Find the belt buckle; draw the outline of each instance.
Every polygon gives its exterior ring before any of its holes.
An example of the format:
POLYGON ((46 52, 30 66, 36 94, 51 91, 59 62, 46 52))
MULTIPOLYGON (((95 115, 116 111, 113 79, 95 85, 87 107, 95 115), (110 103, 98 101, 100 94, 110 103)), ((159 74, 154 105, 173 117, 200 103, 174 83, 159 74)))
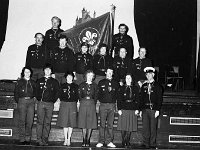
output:
POLYGON ((126 100, 126 102, 132 102, 132 100, 126 100))
POLYGON ((154 104, 150 104, 149 106, 152 111, 153 105, 154 104))
POLYGON ((153 107, 153 104, 151 103, 146 103, 145 105, 150 107, 151 111, 153 107))

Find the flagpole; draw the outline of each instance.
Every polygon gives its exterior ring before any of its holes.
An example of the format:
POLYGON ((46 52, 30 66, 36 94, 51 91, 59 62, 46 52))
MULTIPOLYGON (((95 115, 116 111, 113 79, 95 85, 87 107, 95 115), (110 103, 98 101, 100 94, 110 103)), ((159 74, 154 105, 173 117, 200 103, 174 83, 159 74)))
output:
POLYGON ((112 4, 111 7, 111 47, 110 54, 114 59, 114 53, 112 45, 112 38, 114 34, 114 24, 115 16, 115 12, 116 6, 112 4))

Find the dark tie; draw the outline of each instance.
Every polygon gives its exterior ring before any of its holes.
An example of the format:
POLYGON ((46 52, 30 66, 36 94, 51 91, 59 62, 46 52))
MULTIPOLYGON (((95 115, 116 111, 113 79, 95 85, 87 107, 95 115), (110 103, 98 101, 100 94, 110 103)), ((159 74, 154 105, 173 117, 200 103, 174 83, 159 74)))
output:
POLYGON ((121 67, 124 68, 125 68, 124 63, 124 58, 122 58, 122 63, 121 67))
POLYGON ((89 83, 88 85, 87 92, 86 92, 89 97, 90 93, 91 87, 89 83))
POLYGON ((141 71, 142 67, 142 59, 138 59, 140 60, 139 68, 141 71))
POLYGON ((85 65, 87 65, 87 61, 86 56, 87 55, 83 54, 83 57, 85 65))
POLYGON ((70 98, 70 86, 68 86, 68 98, 70 98))
POLYGON ((148 94, 151 94, 151 83, 148 83, 148 94))
POLYGON ((111 82, 109 82, 108 89, 109 93, 112 89, 111 82))
POLYGON ((128 94, 130 99, 132 96, 132 90, 131 86, 127 86, 127 96, 128 94))
POLYGON ((44 89, 48 88, 47 87, 46 84, 47 86, 47 82, 48 78, 45 78, 44 89))
POLYGON ((99 59, 98 63, 99 65, 102 58, 103 60, 103 70, 105 67, 105 58, 103 54, 99 59))

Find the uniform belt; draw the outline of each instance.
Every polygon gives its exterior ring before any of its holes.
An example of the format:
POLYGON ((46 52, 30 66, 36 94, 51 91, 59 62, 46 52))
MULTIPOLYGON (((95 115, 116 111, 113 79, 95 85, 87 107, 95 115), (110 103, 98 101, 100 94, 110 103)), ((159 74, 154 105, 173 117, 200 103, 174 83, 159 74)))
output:
POLYGON ((124 101, 126 102, 133 102, 133 100, 129 99, 127 100, 124 101))
POLYGON ((83 98, 87 99, 93 99, 91 97, 87 96, 83 98))
POLYGON ((106 71, 106 69, 99 69, 99 71, 106 71))
POLYGON ((106 105, 113 104, 111 105, 116 104, 111 102, 109 103, 100 102, 101 103, 99 104, 106 105))
POLYGON ((34 97, 23 97, 21 98, 28 99, 32 99, 34 97))
POLYGON ((145 103, 146 106, 153 106, 153 103, 145 103))

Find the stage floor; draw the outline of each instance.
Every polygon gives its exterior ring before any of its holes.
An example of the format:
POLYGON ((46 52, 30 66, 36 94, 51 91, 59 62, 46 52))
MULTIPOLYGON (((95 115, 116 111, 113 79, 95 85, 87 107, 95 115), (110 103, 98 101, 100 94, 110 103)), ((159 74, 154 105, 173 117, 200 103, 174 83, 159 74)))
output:
MULTIPOLYGON (((129 149, 139 149, 137 150, 141 149, 145 150, 143 147, 142 149, 140 145, 132 145, 131 148, 123 148, 122 149, 121 144, 118 143, 116 144, 117 148, 106 148, 108 147, 97 148, 95 147, 96 143, 91 143, 91 146, 89 147, 81 147, 81 143, 77 142, 72 143, 70 147, 64 146, 61 144, 64 142, 49 142, 49 146, 36 146, 36 142, 34 140, 31 145, 19 145, 17 141, 5 140, 0 140, 0 150, 28 150, 26 149, 33 150, 62 150, 67 149, 80 150, 84 149, 85 150, 87 149, 92 150, 97 150, 102 149, 100 150, 109 149, 114 149, 118 150, 129 149)), ((179 149, 184 150, 200 149, 200 144, 168 144, 166 145, 157 145, 158 149, 163 150, 169 149, 170 150, 175 150, 179 149)))

